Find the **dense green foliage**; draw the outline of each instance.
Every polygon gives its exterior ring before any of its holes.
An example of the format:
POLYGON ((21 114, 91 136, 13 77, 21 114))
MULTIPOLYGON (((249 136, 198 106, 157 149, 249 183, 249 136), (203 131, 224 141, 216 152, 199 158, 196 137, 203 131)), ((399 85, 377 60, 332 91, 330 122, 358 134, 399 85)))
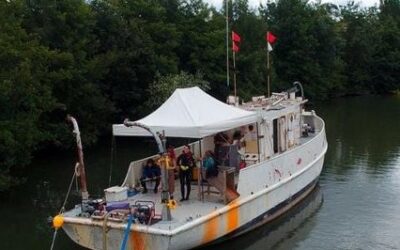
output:
POLYGON ((148 92, 148 99, 145 103, 144 109, 148 109, 150 113, 151 111, 157 108, 173 93, 175 89, 180 88, 192 87, 197 86, 206 91, 210 90, 210 83, 203 79, 203 75, 199 72, 194 75, 185 72, 181 72, 180 74, 169 75, 163 76, 158 76, 154 82, 149 85, 148 92))
MULTIPOLYGON (((84 145, 94 144, 100 136, 108 133, 109 123, 118 122, 127 117, 137 118, 159 105, 177 87, 199 85, 218 98, 224 98, 233 88, 226 85, 225 10, 217 10, 200 0, 71 0, 65 1, 43 0, 0 0, 0 192, 15 184, 23 166, 27 165, 34 152, 51 147, 68 148, 72 143, 69 129, 60 115, 59 110, 73 114, 81 124, 84 145)), ((256 10, 250 8, 247 0, 234 0, 229 3, 230 27, 241 35, 240 51, 237 55, 238 94, 246 98, 266 91, 266 44, 264 37, 267 29, 277 35, 278 39, 271 54, 273 90, 277 91, 286 88, 295 80, 300 80, 304 85, 308 98, 325 99, 333 96, 372 93, 382 94, 400 91, 400 0, 382 0, 380 6, 363 9, 351 2, 343 7, 330 4, 310 3, 304 0, 282 0, 272 1, 256 10)))

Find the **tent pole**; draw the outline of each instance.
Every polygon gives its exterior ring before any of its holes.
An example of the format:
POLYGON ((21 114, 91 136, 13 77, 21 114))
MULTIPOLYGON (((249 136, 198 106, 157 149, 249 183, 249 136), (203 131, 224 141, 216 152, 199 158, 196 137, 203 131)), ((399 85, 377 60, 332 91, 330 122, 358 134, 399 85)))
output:
POLYGON ((259 135, 259 124, 260 123, 256 122, 256 126, 257 138, 257 146, 258 158, 258 162, 260 162, 261 155, 260 154, 260 150, 259 135))
MULTIPOLYGON (((198 173, 198 194, 199 200, 203 200, 203 187, 202 174, 202 162, 200 159, 200 167, 197 169, 198 173)), ((199 140, 199 156, 201 160, 202 155, 202 151, 201 140, 199 140)))

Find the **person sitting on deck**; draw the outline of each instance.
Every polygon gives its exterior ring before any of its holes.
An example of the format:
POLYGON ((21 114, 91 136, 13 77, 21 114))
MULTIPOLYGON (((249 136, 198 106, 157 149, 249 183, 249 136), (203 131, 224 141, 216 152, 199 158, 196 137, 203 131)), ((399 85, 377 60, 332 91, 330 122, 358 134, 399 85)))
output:
POLYGON ((194 166, 195 162, 189 145, 185 145, 183 148, 183 152, 182 153, 177 159, 177 164, 179 167, 179 174, 181 190, 181 199, 180 201, 188 200, 190 195, 191 187, 191 180, 192 170, 194 166), (185 195, 185 183, 187 188, 186 197, 185 195))
POLYGON ((157 193, 161 178, 161 170, 159 166, 155 164, 154 160, 153 159, 149 159, 146 164, 143 168, 143 172, 140 181, 143 188, 143 193, 147 193, 148 189, 147 191, 146 181, 152 180, 156 180, 155 181, 154 193, 157 193))

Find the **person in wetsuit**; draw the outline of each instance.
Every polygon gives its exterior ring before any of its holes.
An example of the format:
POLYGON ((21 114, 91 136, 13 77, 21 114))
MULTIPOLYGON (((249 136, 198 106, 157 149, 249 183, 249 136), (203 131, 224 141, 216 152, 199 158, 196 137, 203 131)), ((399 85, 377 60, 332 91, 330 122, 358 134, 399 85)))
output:
POLYGON ((190 195, 191 187, 191 182, 192 170, 194 166, 195 162, 189 145, 185 145, 183 148, 183 152, 182 153, 177 159, 177 164, 179 168, 179 174, 181 189, 181 199, 180 201, 188 200, 190 195), (186 196, 185 193, 185 184, 186 186, 186 196))

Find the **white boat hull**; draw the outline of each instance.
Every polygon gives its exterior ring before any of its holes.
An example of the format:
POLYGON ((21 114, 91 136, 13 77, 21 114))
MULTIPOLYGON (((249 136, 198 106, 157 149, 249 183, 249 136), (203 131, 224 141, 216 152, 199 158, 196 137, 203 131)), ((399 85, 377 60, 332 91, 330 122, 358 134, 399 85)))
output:
MULTIPOLYGON (((239 177, 239 182, 237 190, 241 196, 227 205, 212 212, 170 230, 164 230, 150 226, 138 225, 132 225, 126 249, 136 250, 149 249, 188 249, 207 244, 223 239, 237 236, 273 219, 285 212, 309 194, 315 186, 321 172, 327 147, 324 125, 323 120, 315 116, 318 131, 313 138, 303 144, 276 157, 241 170, 239 177)), ((73 218, 66 217, 63 228, 70 238, 80 245, 92 249, 102 249, 115 250, 120 248, 126 224, 109 222, 104 227, 103 222, 97 222, 87 218, 73 218)))

